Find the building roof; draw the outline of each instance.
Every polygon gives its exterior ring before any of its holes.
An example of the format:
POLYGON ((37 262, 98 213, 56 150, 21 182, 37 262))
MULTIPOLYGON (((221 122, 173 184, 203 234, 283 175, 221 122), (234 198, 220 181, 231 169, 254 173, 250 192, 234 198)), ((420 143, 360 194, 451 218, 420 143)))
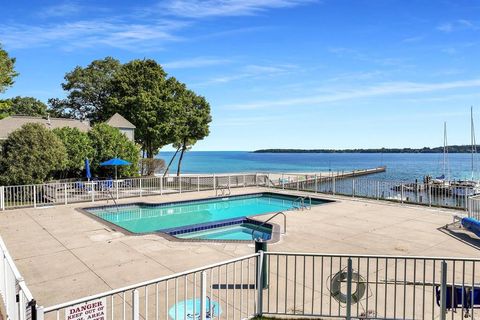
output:
POLYGON ((14 131, 18 129, 22 126, 28 123, 37 123, 45 125, 47 128, 52 129, 66 127, 76 128, 83 132, 86 132, 90 130, 90 125, 88 121, 83 121, 72 119, 39 117, 27 116, 13 115, 0 120, 0 139, 6 139, 9 134, 14 131))
POLYGON ((137 127, 134 125, 118 113, 116 113, 106 121, 106 124, 116 128, 127 128, 134 129, 137 127))

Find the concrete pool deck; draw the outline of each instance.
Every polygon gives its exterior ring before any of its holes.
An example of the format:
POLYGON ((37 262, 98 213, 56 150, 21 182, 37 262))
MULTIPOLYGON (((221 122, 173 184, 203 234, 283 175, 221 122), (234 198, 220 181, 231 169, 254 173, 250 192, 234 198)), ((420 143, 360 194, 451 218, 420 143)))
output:
MULTIPOLYGON (((5 211, 0 214, 0 233, 33 295, 39 304, 46 306, 148 280, 216 262, 253 253, 253 245, 242 243, 186 243, 170 241, 156 235, 132 236, 116 231, 76 210, 85 207, 106 204, 105 200, 94 203, 82 203, 39 209, 20 209, 5 211)), ((412 206, 342 197, 332 197, 319 194, 319 198, 333 199, 337 202, 316 206, 309 210, 287 212, 287 232, 278 243, 269 246, 270 251, 335 253, 475 257, 479 254, 480 243, 478 239, 460 234, 466 241, 461 241, 439 228, 452 221, 452 215, 460 212, 417 206, 412 206)), ((122 199, 117 203, 126 203, 142 201, 155 203, 211 197, 215 195, 214 190, 138 198, 122 199)), ((232 189, 232 194, 242 194, 268 190, 259 188, 232 189)), ((303 194, 291 191, 287 194, 303 194)), ((275 223, 282 224, 280 217, 275 223)), ((268 219, 269 215, 257 218, 268 219)))

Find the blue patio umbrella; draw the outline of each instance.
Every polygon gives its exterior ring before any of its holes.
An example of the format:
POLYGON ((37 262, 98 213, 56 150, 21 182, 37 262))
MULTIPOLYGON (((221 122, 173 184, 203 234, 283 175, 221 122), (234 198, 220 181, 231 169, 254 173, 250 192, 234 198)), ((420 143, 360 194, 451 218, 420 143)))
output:
POLYGON ((111 159, 100 163, 100 166, 114 166, 115 168, 115 180, 117 180, 117 167, 120 166, 124 166, 131 165, 131 163, 127 161, 120 158, 113 158, 111 159))
POLYGON ((86 176, 88 180, 88 182, 91 178, 91 176, 90 163, 88 158, 86 159, 85 160, 85 170, 86 176))

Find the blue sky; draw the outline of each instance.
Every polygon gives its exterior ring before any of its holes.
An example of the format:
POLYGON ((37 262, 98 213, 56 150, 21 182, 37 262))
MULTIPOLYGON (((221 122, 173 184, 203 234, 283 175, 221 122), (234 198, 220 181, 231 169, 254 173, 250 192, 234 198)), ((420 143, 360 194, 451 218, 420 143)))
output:
POLYGON ((46 102, 49 97, 64 97, 60 84, 65 73, 80 65, 84 66, 94 59, 112 56, 124 62, 136 58, 153 58, 163 65, 167 72, 207 98, 211 105, 213 118, 210 136, 196 145, 194 150, 253 150, 259 148, 322 148, 435 146, 443 144, 443 121, 447 121, 449 143, 454 144, 469 144, 469 109, 472 104, 476 111, 476 121, 480 129, 480 2, 472 0, 433 1, 371 0, 248 0, 86 1, 18 1, 3 1, 0 25, 0 42, 17 60, 17 68, 20 73, 15 85, 2 96, 34 96, 46 102))

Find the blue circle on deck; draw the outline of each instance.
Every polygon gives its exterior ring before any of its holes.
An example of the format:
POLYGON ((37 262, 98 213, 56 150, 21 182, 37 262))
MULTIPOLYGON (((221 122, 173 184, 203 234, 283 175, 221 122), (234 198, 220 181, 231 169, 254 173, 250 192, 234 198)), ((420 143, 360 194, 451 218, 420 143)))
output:
MULTIPOLYGON (((201 299, 189 299, 187 300, 181 301, 171 307, 168 312, 170 319, 175 320, 179 320, 190 319, 195 320, 200 319, 201 299), (184 315, 186 311, 186 316, 184 315)), ((220 315, 222 311, 218 303, 208 298, 206 301, 206 311, 207 315, 206 319, 212 319, 216 318, 220 315)))

